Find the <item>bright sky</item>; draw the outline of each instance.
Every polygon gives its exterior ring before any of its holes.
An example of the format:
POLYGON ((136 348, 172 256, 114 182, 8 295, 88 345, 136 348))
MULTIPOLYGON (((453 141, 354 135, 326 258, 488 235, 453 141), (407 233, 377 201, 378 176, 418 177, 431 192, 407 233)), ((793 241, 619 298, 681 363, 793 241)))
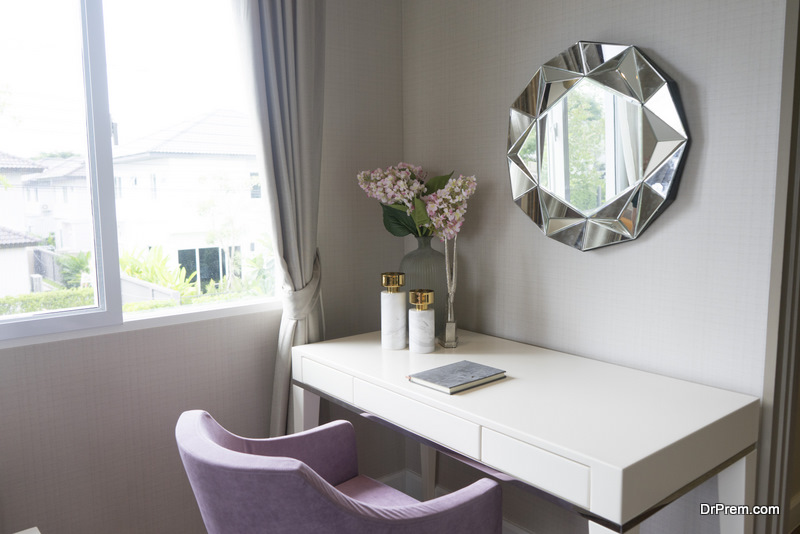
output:
MULTIPOLYGON (((217 108, 243 109, 245 100, 237 45, 227 2, 218 0, 104 0, 106 47, 112 120, 118 123, 120 144, 217 108)), ((23 157, 32 157, 47 151, 85 152, 83 79, 81 61, 81 33, 78 0, 0 0, 0 151, 23 157)))

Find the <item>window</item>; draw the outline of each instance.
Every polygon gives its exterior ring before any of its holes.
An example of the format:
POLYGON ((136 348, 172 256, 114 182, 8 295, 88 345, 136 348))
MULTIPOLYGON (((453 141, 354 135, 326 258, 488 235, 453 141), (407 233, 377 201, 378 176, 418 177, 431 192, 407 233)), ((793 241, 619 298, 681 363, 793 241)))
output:
POLYGON ((120 321, 118 276, 108 276, 116 270, 113 211, 96 178, 111 172, 109 153, 102 140, 108 138, 107 110, 100 81, 104 76, 102 58, 102 31, 85 31, 101 23, 99 5, 89 2, 83 11, 80 3, 48 0, 8 0, 0 4, 0 126, 0 173, 3 177, 0 192, 0 338, 95 326, 120 321), (76 187, 68 203, 60 202, 59 194, 64 186, 76 187), (101 250, 110 254, 111 260, 99 262, 101 250))
MULTIPOLYGON (((117 201, 118 240, 123 270, 145 284, 156 284, 181 292, 181 304, 246 298, 263 294, 265 270, 257 263, 272 252, 268 246, 249 251, 248 243, 267 243, 268 211, 265 199, 250 200, 254 186, 260 188, 254 134, 244 104, 248 101, 244 78, 228 3, 215 0, 104 0, 110 111, 117 129, 113 148, 115 172, 123 178, 117 201), (130 256, 145 262, 155 256, 169 272, 169 276, 147 277, 148 270, 136 274, 127 267, 130 256), (198 250, 194 263, 185 261, 187 250, 198 250), (159 255, 144 251, 158 249, 159 255), (143 28, 148 37, 142 40, 143 28)), ((141 310, 164 305, 157 300, 131 302, 127 297, 123 299, 124 310, 141 310)))
MULTIPOLYGON (((205 293, 218 294, 226 290, 224 284, 231 281, 230 273, 236 274, 239 279, 242 267, 241 262, 241 247, 237 246, 232 249, 225 249, 213 247, 180 250, 178 254, 180 266, 188 273, 194 272, 199 274, 200 287, 205 293)), ((252 247, 251 252, 256 251, 252 247)))
POLYGON ((250 189, 250 198, 255 199, 262 199, 261 192, 261 184, 258 173, 252 172, 250 174, 251 191, 250 189))
POLYGON ((216 0, 8 0, 0 4, 0 168, 0 339, 121 322, 123 316, 166 306, 176 309, 205 302, 236 301, 267 296, 274 286, 272 252, 267 234, 268 208, 261 196, 254 137, 243 102, 247 101, 235 35, 227 4, 216 0))

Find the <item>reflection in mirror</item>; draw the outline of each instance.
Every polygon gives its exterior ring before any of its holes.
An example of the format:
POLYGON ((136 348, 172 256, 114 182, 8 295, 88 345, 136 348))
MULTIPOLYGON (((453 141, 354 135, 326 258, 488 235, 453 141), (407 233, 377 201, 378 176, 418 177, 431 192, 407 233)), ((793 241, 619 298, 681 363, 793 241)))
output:
POLYGON ((641 111, 638 105, 630 100, 608 90, 588 78, 582 80, 567 94, 546 112, 543 122, 545 126, 543 134, 543 154, 541 170, 541 187, 583 212, 593 211, 633 185, 640 174, 641 164, 641 111))
POLYGON ((674 197, 688 138, 674 84, 664 75, 635 47, 598 43, 580 42, 541 67, 512 107, 509 124, 509 170, 514 201, 549 235, 582 251, 636 238, 674 197))

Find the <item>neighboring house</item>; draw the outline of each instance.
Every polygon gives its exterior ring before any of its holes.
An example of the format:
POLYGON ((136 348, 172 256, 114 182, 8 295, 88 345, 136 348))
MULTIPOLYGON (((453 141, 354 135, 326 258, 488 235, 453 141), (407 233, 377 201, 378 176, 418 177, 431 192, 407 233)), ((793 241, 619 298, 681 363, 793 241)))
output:
POLYGON ((14 156, 4 152, 0 152, 0 225, 20 231, 31 231, 23 223, 25 212, 25 203, 22 179, 23 175, 42 172, 46 167, 41 163, 14 156))
POLYGON ((30 292, 31 288, 30 274, 32 274, 27 248, 41 243, 43 239, 32 234, 31 229, 25 222, 25 204, 23 176, 43 171, 45 167, 40 163, 15 156, 4 152, 0 152, 0 298, 30 292))
POLYGON ((266 204, 262 201, 257 161, 247 118, 240 113, 231 111, 216 111, 150 135, 145 140, 120 146, 114 153, 115 196, 120 251, 140 250, 159 244, 190 273, 199 269, 199 276, 204 285, 211 279, 217 280, 231 270, 239 271, 241 260, 235 267, 232 263, 234 253, 241 253, 244 259, 259 248, 259 242, 266 238, 266 224, 250 224, 254 220, 265 220, 266 204))
POLYGON ((40 239, 31 235, 0 226, 0 265, 2 265, 2 276, 0 276, 0 298, 27 293, 31 292, 30 263, 28 257, 27 248, 41 243, 40 239))
POLYGON ((93 234, 91 210, 91 199, 89 195, 85 159, 81 155, 72 157, 43 160, 47 167, 43 172, 26 175, 23 179, 25 194, 25 217, 29 231, 45 237, 53 234, 56 250, 88 251, 93 249, 93 234))
MULTIPOLYGON (((238 112, 217 111, 150 135, 144 139, 114 148, 114 164, 116 218, 120 253, 137 253, 159 245, 176 264, 186 266, 187 274, 198 270, 203 285, 230 272, 240 272, 243 259, 259 252, 260 244, 266 237, 266 224, 249 224, 253 219, 265 220, 265 204, 262 200, 257 162, 246 117, 238 112)), ((91 210, 85 162, 81 156, 57 160, 47 160, 48 168, 24 176, 26 226, 30 232, 44 237, 53 234, 57 251, 88 251, 93 249, 91 210)))

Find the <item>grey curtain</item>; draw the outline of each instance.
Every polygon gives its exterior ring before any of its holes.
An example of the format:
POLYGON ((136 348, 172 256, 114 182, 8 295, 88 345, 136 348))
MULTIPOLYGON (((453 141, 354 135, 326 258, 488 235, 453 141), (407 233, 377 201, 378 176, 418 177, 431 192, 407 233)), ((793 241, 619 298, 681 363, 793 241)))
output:
POLYGON ((291 346, 324 340, 324 323, 320 290, 321 266, 317 246, 317 229, 320 185, 324 78, 325 0, 232 0, 244 45, 245 60, 252 64, 255 110, 263 156, 267 198, 271 209, 274 246, 283 274, 282 293, 284 305, 274 379, 270 432, 272 436, 285 435, 288 424, 291 370, 291 346))

